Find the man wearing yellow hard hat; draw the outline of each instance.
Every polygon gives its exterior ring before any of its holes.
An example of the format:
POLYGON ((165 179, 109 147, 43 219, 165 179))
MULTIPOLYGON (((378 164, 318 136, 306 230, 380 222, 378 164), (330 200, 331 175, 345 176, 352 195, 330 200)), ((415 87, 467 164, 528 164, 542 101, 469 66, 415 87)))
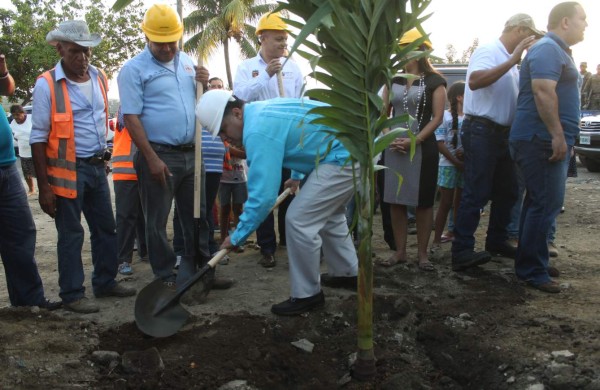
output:
MULTIPOLYGON (((206 68, 196 66, 190 57, 178 49, 178 44, 183 32, 183 26, 177 13, 171 6, 156 3, 147 10, 141 26, 147 41, 144 51, 125 63, 118 76, 119 91, 125 124, 138 149, 134 162, 137 173, 142 205, 146 223, 146 235, 149 258, 155 277, 161 279, 170 287, 179 286, 195 272, 194 243, 193 198, 194 191, 195 123, 194 111, 197 81, 206 85, 210 74, 206 68), (173 271, 176 257, 167 239, 166 226, 173 200, 175 200, 184 238, 185 253, 176 276, 173 271)), ((203 260, 207 262, 210 257, 208 249, 208 232, 205 208, 202 204, 198 249, 203 260)), ((201 175, 204 181, 204 169, 201 175)))
MULTIPOLYGON (((238 67, 233 87, 234 95, 248 102, 261 101, 280 97, 293 98, 300 98, 303 87, 303 77, 297 64, 289 59, 286 63, 284 56, 287 51, 288 26, 281 18, 280 13, 267 13, 260 18, 255 32, 261 45, 258 56, 243 61, 238 67), (277 73, 281 73, 283 96, 280 92, 277 73)), ((276 265, 274 255, 277 244, 274 226, 274 218, 271 212, 257 231, 257 242, 261 249, 262 258, 259 263, 265 267, 272 267, 276 265)), ((285 246, 285 219, 286 211, 292 200, 290 196, 278 209, 278 229, 280 246, 285 246)), ((283 169, 281 183, 290 178, 289 169, 283 169)))

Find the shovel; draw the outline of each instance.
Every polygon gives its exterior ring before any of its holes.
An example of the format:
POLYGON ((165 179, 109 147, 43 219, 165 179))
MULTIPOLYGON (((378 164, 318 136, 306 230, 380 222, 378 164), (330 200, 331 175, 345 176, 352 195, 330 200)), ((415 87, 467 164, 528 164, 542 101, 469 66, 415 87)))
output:
MULTIPOLYGON (((173 335, 181 328, 188 318, 190 314, 179 302, 182 295, 204 277, 214 271, 215 267, 218 263, 229 251, 228 249, 222 249, 201 269, 185 283, 180 287, 179 291, 174 291, 164 284, 161 279, 154 280, 140 291, 137 296, 135 304, 135 320, 138 327, 142 332, 150 336, 157 337, 167 337, 173 335)), ((273 210, 290 194, 291 190, 289 188, 280 194, 271 210, 273 210)), ((210 283, 204 283, 206 289, 210 283)))

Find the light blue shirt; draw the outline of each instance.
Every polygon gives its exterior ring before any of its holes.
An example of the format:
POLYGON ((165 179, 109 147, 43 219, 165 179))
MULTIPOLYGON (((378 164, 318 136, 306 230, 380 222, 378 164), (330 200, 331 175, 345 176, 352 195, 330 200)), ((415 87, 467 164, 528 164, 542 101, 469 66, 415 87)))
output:
POLYGON ((145 50, 125 63, 118 75, 118 83, 122 114, 138 115, 146 133, 147 139, 151 142, 169 145, 181 145, 194 143, 195 127, 195 109, 196 87, 194 62, 184 53, 179 51, 174 58, 174 72, 154 58, 148 46, 145 50))
MULTIPOLYGON (((256 57, 245 60, 238 66, 233 89, 235 95, 241 99, 248 102, 259 101, 280 97, 277 79, 276 75, 270 77, 266 71, 267 64, 259 54, 256 57)), ((303 85, 303 77, 300 69, 294 61, 290 60, 286 62, 286 58, 280 58, 282 64, 286 63, 282 69, 282 78, 285 97, 290 98, 297 98, 301 97, 303 85)))
POLYGON ((340 142, 326 131, 335 131, 327 126, 310 123, 319 116, 307 113, 311 109, 326 104, 306 99, 275 99, 245 104, 244 111, 243 144, 247 153, 248 175, 248 196, 236 230, 232 234, 231 241, 234 246, 244 242, 251 233, 255 231, 268 214, 277 197, 280 184, 282 167, 304 174, 310 174, 318 164, 330 164, 343 166, 351 156, 340 142))
MULTIPOLYGON (((83 158, 89 157, 106 148, 106 133, 107 135, 105 104, 98 80, 98 70, 91 64, 88 69, 92 84, 92 102, 88 101, 76 83, 67 79, 60 61, 55 68, 56 81, 65 79, 71 104, 74 126, 76 157, 83 158)), ((40 77, 36 82, 33 94, 32 127, 30 138, 30 144, 41 143, 47 143, 51 125, 51 101, 50 88, 45 78, 40 77)))

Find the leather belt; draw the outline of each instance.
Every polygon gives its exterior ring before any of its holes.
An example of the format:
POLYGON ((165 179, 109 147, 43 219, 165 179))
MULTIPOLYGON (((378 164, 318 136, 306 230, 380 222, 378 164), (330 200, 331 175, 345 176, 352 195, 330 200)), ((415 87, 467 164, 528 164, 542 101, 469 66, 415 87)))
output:
POLYGON ((84 158, 76 158, 76 161, 86 163, 92 165, 97 165, 104 164, 105 160, 100 156, 95 155, 90 157, 84 158))
POLYGON ((501 132, 507 132, 510 130, 510 126, 507 126, 501 125, 485 117, 479 116, 475 116, 466 114, 464 117, 465 120, 468 120, 472 122, 478 122, 492 128, 493 130, 501 132))
POLYGON ((151 142, 150 143, 150 144, 155 150, 164 151, 170 150, 187 152, 188 151, 194 151, 195 149, 195 144, 172 145, 162 144, 151 142))

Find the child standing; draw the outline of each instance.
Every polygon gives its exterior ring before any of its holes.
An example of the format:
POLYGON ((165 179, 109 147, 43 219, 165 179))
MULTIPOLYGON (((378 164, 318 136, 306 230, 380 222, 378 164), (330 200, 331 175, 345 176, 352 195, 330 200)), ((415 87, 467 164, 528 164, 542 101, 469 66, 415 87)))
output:
MULTIPOLYGON (((449 88, 447 96, 451 108, 444 113, 444 118, 442 123, 435 132, 437 142, 440 155, 438 175, 438 184, 440 192, 440 202, 435 219, 435 230, 433 242, 430 250, 433 254, 441 248, 442 235, 450 209, 453 208, 455 214, 458 208, 464 181, 463 176, 463 151, 459 133, 463 118, 463 100, 465 85, 463 81, 457 81, 449 88)), ((449 232, 444 235, 447 242, 453 234, 449 232)))
MULTIPOLYGON (((230 218, 230 214, 233 210, 233 221, 235 227, 243 210, 243 203, 247 200, 248 196, 246 181, 247 181, 244 158, 246 158, 245 150, 239 149, 224 141, 225 149, 225 154, 223 164, 223 172, 221 176, 219 192, 220 210, 220 233, 222 242, 229 234, 230 218)), ((244 250, 243 246, 238 246, 236 251, 240 252, 244 250)))

